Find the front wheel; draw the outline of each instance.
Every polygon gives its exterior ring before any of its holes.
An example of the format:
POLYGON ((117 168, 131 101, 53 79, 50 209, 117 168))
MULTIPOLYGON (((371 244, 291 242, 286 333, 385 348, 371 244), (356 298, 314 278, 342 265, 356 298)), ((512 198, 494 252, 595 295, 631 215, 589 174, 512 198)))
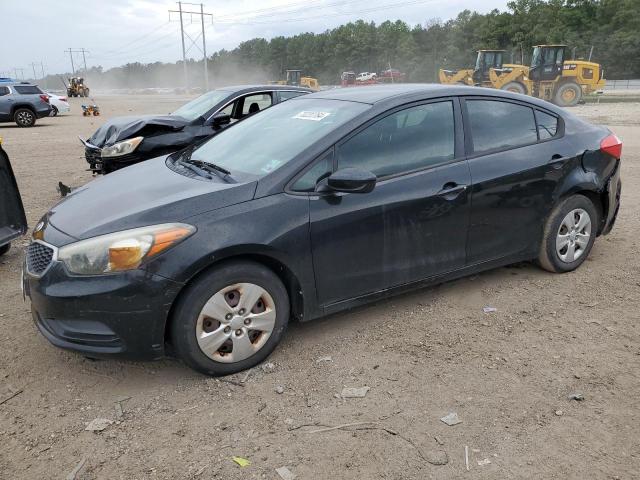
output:
POLYGON ((546 222, 538 260, 539 265, 546 270, 557 273, 562 273, 576 270, 585 260, 590 252, 596 237, 599 218, 598 212, 591 200, 584 196, 579 194, 568 198, 555 208, 546 222))
POLYGON ((173 345, 177 353, 187 365, 202 373, 213 376, 229 375, 253 367, 266 359, 280 341, 286 329, 290 315, 289 299, 286 289, 278 277, 269 269, 257 263, 244 261, 223 264, 208 271, 189 286, 177 303, 172 320, 171 335, 173 345))
POLYGON ((526 94, 526 89, 524 85, 518 82, 514 81, 506 84, 501 88, 503 90, 513 92, 513 93, 526 94))

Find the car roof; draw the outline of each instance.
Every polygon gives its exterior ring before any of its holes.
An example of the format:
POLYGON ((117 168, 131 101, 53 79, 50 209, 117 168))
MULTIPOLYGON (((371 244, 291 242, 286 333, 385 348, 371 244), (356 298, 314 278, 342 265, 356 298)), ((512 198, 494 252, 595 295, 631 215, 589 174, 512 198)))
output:
POLYGON ((318 98, 347 101, 371 104, 386 102, 401 104, 405 100, 410 101, 450 96, 487 96, 524 101, 558 113, 562 112, 558 108, 548 102, 533 97, 497 89, 459 85, 427 84, 416 84, 399 83, 394 84, 339 88, 325 90, 300 97, 305 99, 318 98))
POLYGON ((304 87, 293 86, 287 85, 263 84, 258 84, 254 85, 243 85, 227 86, 215 89, 221 91, 226 91, 236 93, 245 93, 253 91, 272 90, 290 90, 306 92, 311 92, 314 90, 304 87))
POLYGON ((37 86, 36 84, 28 82, 16 81, 12 81, 8 82, 0 82, 1 85, 6 86, 37 86))

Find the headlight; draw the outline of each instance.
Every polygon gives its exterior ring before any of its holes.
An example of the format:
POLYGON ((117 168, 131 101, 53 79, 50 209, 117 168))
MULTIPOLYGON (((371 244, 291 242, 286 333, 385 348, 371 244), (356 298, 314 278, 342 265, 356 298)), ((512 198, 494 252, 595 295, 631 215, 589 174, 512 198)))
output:
POLYGON ((135 269, 139 267, 144 261, 156 256, 179 243, 194 233, 196 229, 190 225, 175 223, 170 223, 133 229, 100 236, 70 244, 60 248, 58 252, 58 260, 62 261, 71 273, 85 275, 96 275, 135 269))
POLYGON ((101 157, 112 157, 125 155, 135 151, 144 138, 145 137, 140 136, 117 143, 111 146, 105 147, 101 149, 101 157))

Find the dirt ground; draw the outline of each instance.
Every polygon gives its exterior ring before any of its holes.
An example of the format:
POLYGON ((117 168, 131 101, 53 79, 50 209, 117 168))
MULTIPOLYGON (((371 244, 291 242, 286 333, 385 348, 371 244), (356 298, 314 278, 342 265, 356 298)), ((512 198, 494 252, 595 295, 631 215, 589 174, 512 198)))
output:
MULTIPOLYGON (((640 479, 640 239, 640 104, 622 103, 574 107, 575 114, 610 126, 624 141, 622 208, 614 232, 597 240, 589 260, 576 272, 556 276, 528 264, 503 268, 402 296, 316 322, 292 325, 282 344, 263 367, 222 380, 202 377, 173 359, 150 363, 96 362, 52 347, 36 330, 20 293, 20 270, 26 238, 0 260, 0 402, 20 391, 0 405, 0 479, 61 479, 77 471, 78 479, 279 479, 275 469, 285 465, 299 479, 559 479, 640 479), (343 387, 371 387, 365 398, 342 399, 339 394, 343 387), (102 432, 85 431, 86 424, 99 417, 114 421, 102 432), (462 423, 448 427, 439 418, 455 411, 462 423), (242 468, 231 459, 235 456, 246 458, 251 464, 242 468), (583 394, 584 401, 567 399, 573 393, 583 394), (496 313, 483 313, 484 305, 498 308, 496 313), (357 424, 327 431, 318 430, 345 424, 357 424), (465 463, 465 445, 468 449, 468 472, 465 463)), ((91 181, 77 136, 87 137, 105 119, 114 115, 169 112, 185 100, 177 96, 96 97, 104 116, 84 119, 79 113, 81 99, 72 99, 72 115, 40 120, 36 128, 22 130, 10 124, 0 124, 0 136, 15 168, 31 227, 58 197, 55 189, 58 179, 76 186, 91 181)))

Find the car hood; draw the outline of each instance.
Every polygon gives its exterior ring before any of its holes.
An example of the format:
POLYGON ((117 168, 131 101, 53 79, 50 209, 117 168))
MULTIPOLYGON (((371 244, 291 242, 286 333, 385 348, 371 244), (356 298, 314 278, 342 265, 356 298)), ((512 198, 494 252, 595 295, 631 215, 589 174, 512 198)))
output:
POLYGON ((250 200, 254 197, 257 182, 243 183, 225 183, 222 179, 206 180, 188 177, 175 172, 166 166, 166 156, 131 166, 95 180, 73 192, 51 209, 47 216, 47 220, 52 226, 76 239, 83 239, 127 229, 162 223, 179 222, 189 217, 250 200))
POLYGON ((160 133, 181 131, 190 122, 184 118, 176 115, 149 115, 145 116, 138 116, 116 117, 109 120, 98 129, 87 141, 90 144, 101 148, 106 146, 110 146, 126 139, 138 136, 147 136, 160 133))

